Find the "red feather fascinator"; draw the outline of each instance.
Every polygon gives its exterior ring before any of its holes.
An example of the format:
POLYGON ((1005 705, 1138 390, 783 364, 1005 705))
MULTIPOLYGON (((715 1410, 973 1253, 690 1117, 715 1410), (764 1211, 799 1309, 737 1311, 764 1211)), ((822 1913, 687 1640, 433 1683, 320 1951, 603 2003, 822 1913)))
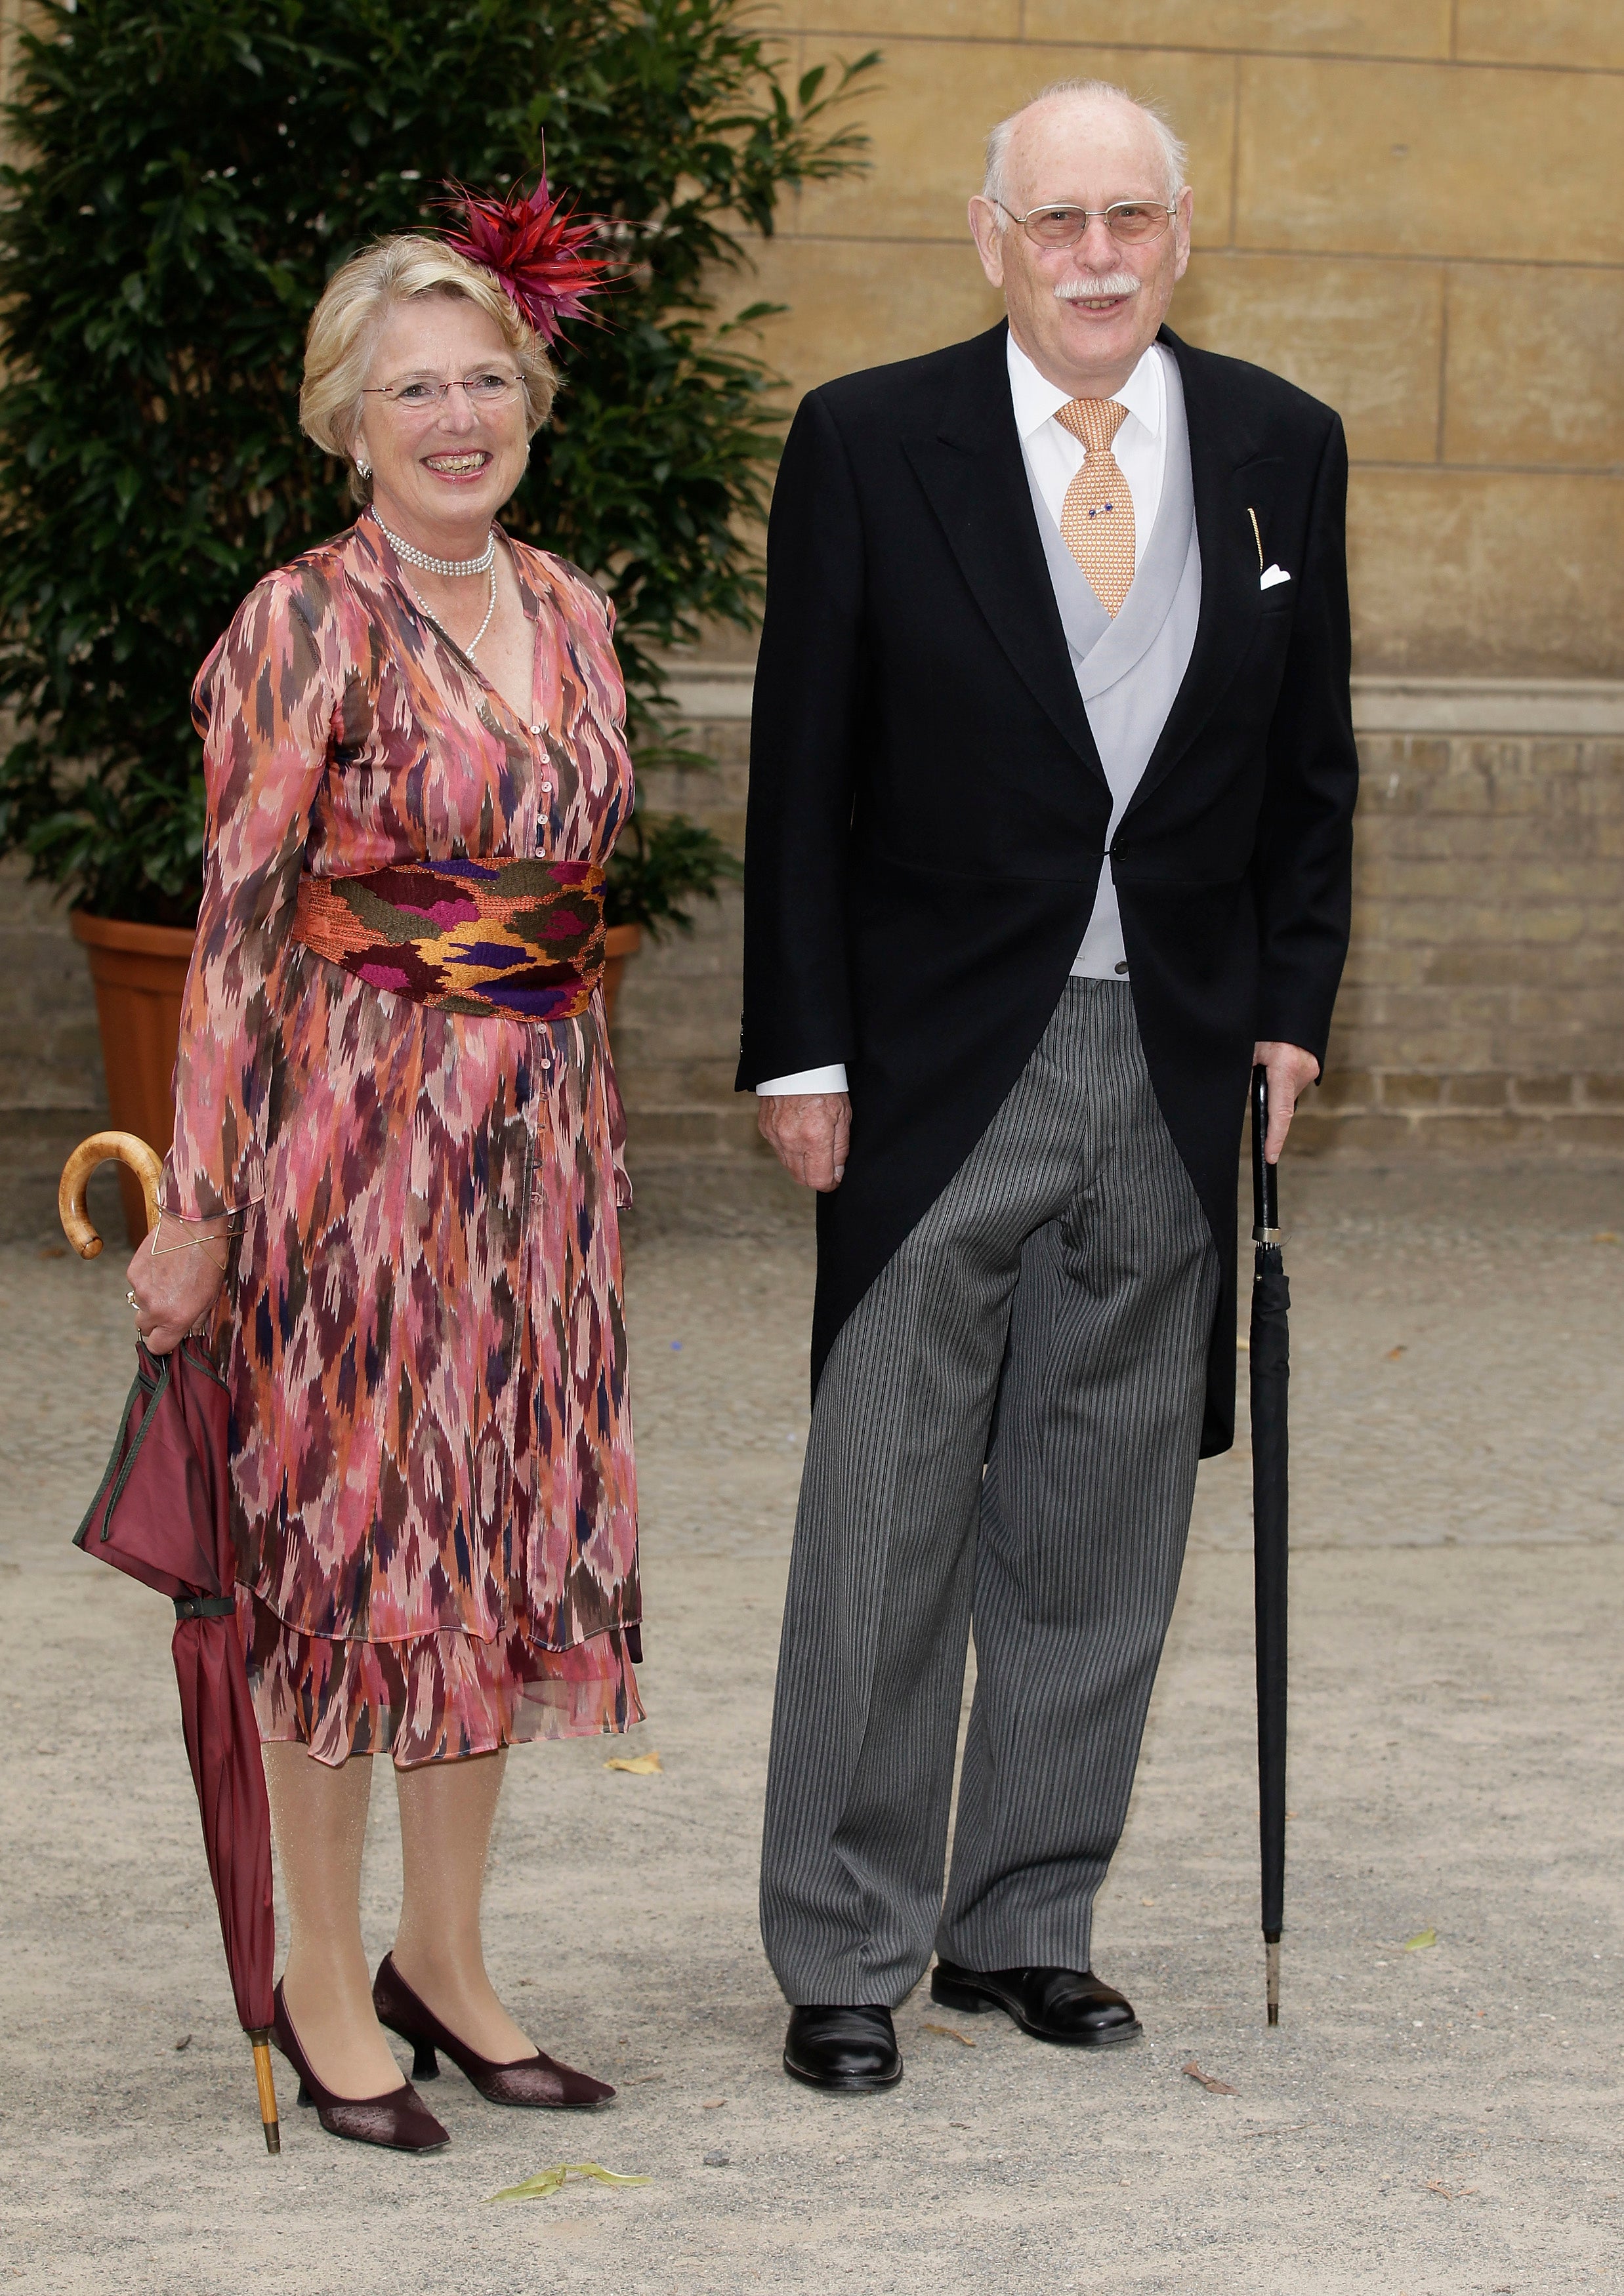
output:
POLYGON ((452 181, 445 186, 466 221, 463 233, 446 233, 446 243, 460 255, 490 271, 503 284, 527 321, 548 347, 558 339, 561 321, 586 316, 585 298, 603 289, 611 261, 584 251, 598 234, 593 220, 575 220, 565 194, 551 195, 545 173, 528 199, 513 193, 504 199, 478 194, 452 181))

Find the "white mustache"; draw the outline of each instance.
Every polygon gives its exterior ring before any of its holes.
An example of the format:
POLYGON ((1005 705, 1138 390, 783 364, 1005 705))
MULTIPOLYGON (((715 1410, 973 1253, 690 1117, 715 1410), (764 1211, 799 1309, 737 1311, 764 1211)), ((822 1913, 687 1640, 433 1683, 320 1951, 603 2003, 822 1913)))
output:
POLYGON ((1115 274, 1066 279, 1058 283, 1053 291, 1056 298, 1064 300, 1107 300, 1128 297, 1140 292, 1142 283, 1136 274, 1121 271, 1115 274))

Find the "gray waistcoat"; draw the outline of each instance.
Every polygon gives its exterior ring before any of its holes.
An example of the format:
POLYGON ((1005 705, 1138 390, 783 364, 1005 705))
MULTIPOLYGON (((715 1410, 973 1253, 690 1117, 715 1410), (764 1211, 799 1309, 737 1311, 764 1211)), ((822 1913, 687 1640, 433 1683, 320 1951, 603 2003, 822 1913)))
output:
MULTIPOLYGON (((1108 844, 1142 777, 1188 666, 1200 611, 1201 578, 1186 421, 1180 380, 1175 360, 1161 353, 1167 428, 1163 483, 1154 526, 1124 603, 1112 621, 1064 542, 1027 467, 1038 523, 1079 690, 1113 798, 1108 844)), ((1113 978, 1125 955, 1114 885, 1108 859, 1073 973, 1113 978)))

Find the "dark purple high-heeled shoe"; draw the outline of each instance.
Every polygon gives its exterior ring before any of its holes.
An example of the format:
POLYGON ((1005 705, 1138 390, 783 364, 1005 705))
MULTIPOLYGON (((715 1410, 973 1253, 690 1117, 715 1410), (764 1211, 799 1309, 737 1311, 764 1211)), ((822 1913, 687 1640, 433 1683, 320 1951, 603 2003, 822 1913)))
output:
POLYGON ((555 2062, 538 2049, 533 2056, 504 2064, 486 2060, 449 2031, 400 1975, 390 1956, 386 1956, 376 1974, 372 1996, 378 2021, 414 2046, 413 2079, 437 2079, 439 2070, 436 2052, 441 2050, 455 2062, 478 2092, 489 2102, 504 2105, 579 2109, 607 2102, 616 2095, 612 2087, 555 2062))
POLYGON ((313 2072, 285 2006, 282 1985, 278 1983, 274 1995, 274 2040, 299 2075, 298 2103, 316 2106, 322 2127, 336 2137, 417 2152, 439 2148, 449 2143, 448 2133, 427 2110, 409 2082, 376 2097, 358 2100, 341 2098, 328 2091, 313 2072))

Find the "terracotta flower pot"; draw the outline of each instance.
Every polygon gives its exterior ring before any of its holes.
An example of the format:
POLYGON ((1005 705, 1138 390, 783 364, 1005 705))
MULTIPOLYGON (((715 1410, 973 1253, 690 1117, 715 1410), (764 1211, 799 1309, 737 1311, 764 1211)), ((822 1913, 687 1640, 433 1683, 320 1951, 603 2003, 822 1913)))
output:
POLYGON ((640 948, 642 928, 635 923, 607 928, 605 939, 605 968, 603 984, 606 1020, 611 1030, 614 1024, 619 992, 627 961, 640 948))
MULTIPOLYGON (((74 910, 70 920, 72 932, 86 948, 94 990, 112 1128, 135 1134, 164 1154, 173 1133, 172 1085, 185 978, 194 938, 192 930, 147 925, 100 918, 74 910)), ((142 1189, 135 1175, 120 1165, 119 1177, 131 1248, 147 1233, 142 1189)))

